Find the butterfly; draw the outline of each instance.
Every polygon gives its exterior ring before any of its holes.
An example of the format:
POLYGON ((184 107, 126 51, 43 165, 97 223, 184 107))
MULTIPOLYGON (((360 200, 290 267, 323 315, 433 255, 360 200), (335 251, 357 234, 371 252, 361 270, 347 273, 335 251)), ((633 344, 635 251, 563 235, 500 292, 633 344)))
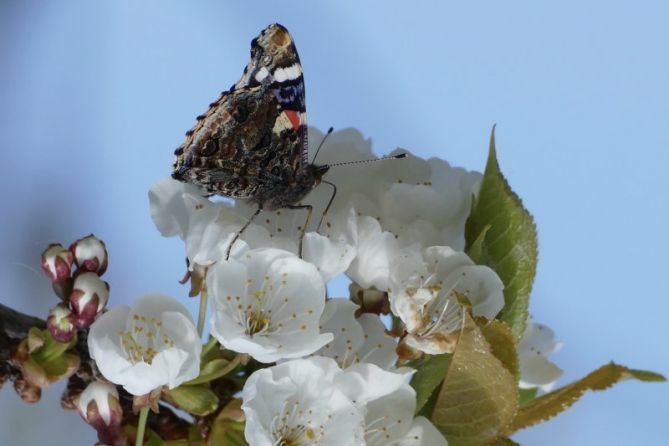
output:
POLYGON ((185 142, 175 150, 172 178, 199 186, 209 194, 241 199, 258 206, 255 213, 237 234, 230 246, 262 210, 274 210, 283 208, 306 209, 308 213, 300 241, 300 254, 303 236, 311 216, 312 206, 299 203, 310 191, 322 182, 322 178, 331 166, 309 163, 304 77, 299 57, 293 40, 286 28, 278 24, 271 24, 251 41, 251 57, 240 80, 211 103, 207 112, 197 117, 197 123, 187 132, 185 142))

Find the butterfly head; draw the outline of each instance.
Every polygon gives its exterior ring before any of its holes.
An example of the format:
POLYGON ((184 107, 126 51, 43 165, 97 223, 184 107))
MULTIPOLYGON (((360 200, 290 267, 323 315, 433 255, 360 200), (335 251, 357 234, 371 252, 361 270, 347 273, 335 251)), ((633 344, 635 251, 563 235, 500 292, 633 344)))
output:
POLYGON ((306 168, 311 171, 311 175, 313 176, 314 180, 314 186, 317 186, 321 181, 323 176, 329 171, 330 167, 329 165, 319 165, 311 164, 306 168))

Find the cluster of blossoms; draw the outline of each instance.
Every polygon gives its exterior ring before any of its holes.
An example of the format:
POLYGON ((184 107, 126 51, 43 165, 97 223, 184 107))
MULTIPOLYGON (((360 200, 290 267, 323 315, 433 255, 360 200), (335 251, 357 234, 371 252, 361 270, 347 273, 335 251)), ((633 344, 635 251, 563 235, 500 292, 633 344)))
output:
MULTIPOLYGON (((409 156, 407 160, 372 164, 363 167, 343 166, 332 169, 328 177, 339 189, 330 211, 323 215, 330 191, 319 187, 306 198, 317 217, 306 230, 301 257, 297 247, 306 215, 292 209, 261 213, 240 235, 241 228, 256 210, 241 202, 207 200, 197 187, 170 179, 159 180, 149 192, 152 218, 163 236, 178 236, 184 241, 194 294, 203 290, 211 295, 211 334, 224 349, 251 357, 260 364, 275 365, 257 370, 247 379, 241 394, 246 423, 245 436, 251 445, 304 444, 439 445, 447 442, 427 419, 414 416, 417 396, 407 383, 414 370, 397 366, 422 356, 453 352, 467 313, 492 320, 504 306, 503 283, 492 269, 475 264, 464 252, 464 226, 482 175, 449 166, 445 161, 409 156), (326 283, 344 272, 351 280, 352 299, 327 298, 326 283), (388 316, 394 321, 392 331, 382 321, 388 316)), ((186 345, 194 336, 186 326, 187 315, 166 303, 164 312, 183 315, 178 330, 190 334, 178 337, 184 342, 178 349, 172 345, 177 337, 166 336, 169 345, 126 340, 137 327, 129 309, 115 319, 104 317, 91 330, 89 344, 103 375, 137 396, 164 385, 173 387, 197 375, 198 352, 186 345), (148 373, 158 361, 162 373, 148 373), (117 336, 119 325, 130 329, 117 336)), ((548 330, 529 325, 521 352, 522 381, 526 387, 549 386, 561 373, 546 357, 553 352, 548 330)), ((331 134, 319 161, 325 164, 373 158, 370 142, 353 129, 331 134)), ((155 338, 164 335, 155 322, 150 328, 142 318, 142 330, 154 330, 155 338)), ((324 136, 313 130, 309 141, 317 141, 324 136)))
MULTIPOLYGON (((233 200, 209 201, 197 187, 168 178, 158 181, 149 192, 152 219, 162 235, 184 240, 191 297, 200 296, 197 325, 184 305, 172 297, 154 293, 139 297, 132 307, 118 306, 106 311, 110 286, 100 278, 108 266, 105 244, 91 234, 66 247, 53 243, 42 253, 42 267, 62 301, 50 311, 46 323, 0 306, 0 340, 7 353, 0 360, 0 386, 9 379, 24 401, 38 402, 42 389, 59 379, 69 379, 60 404, 66 409, 75 409, 97 432, 100 445, 118 446, 152 444, 284 446, 295 445, 445 446, 449 444, 512 444, 509 435, 553 416, 570 405, 587 389, 598 390, 631 377, 646 381, 663 381, 662 375, 609 363, 569 386, 550 392, 562 372, 548 357, 560 348, 550 329, 529 319, 527 305, 536 264, 536 233, 532 219, 497 167, 493 137, 485 175, 452 167, 440 159, 424 160, 410 154, 402 161, 367 163, 363 169, 343 162, 372 160, 371 143, 353 129, 332 134, 319 161, 332 166, 327 178, 339 191, 331 202, 330 189, 316 188, 303 200, 313 206, 314 220, 296 208, 265 212, 233 200), (342 274, 350 279, 349 296, 329 296, 328 283, 342 274), (209 338, 202 340, 209 308, 209 338)), ((309 140, 318 142, 324 135, 312 130, 309 140)))
MULTIPOLYGON (((50 311, 45 330, 34 328, 20 344, 13 359, 23 373, 14 385, 27 402, 39 399, 39 390, 57 379, 70 378, 63 407, 77 408, 84 420, 96 429, 101 444, 123 446, 135 436, 135 444, 142 445, 146 425, 172 439, 207 439, 207 444, 217 444, 216 436, 241 424, 246 442, 252 445, 447 445, 443 432, 422 414, 414 378, 423 363, 436 355, 455 354, 472 320, 483 326, 497 318, 505 306, 504 283, 491 267, 476 264, 465 252, 465 225, 483 176, 452 167, 440 159, 425 160, 409 154, 405 160, 368 164, 364 168, 343 165, 332 169, 328 178, 339 190, 330 209, 325 213, 330 191, 317 187, 304 201, 313 204, 316 217, 306 229, 304 211, 285 209, 263 213, 246 225, 256 210, 242 202, 208 200, 197 187, 170 179, 159 180, 149 192, 152 219, 163 236, 178 236, 184 241, 192 296, 201 295, 197 326, 188 310, 176 298, 154 293, 139 297, 132 307, 118 306, 106 311, 110 286, 100 278, 108 266, 105 244, 92 235, 76 241, 67 249, 55 243, 42 254, 42 267, 62 301, 50 311), (165 413, 167 403, 195 416, 200 432, 194 435, 189 423, 175 416, 149 418, 149 410, 165 413), (329 297, 328 282, 344 273, 350 279, 349 296, 329 297), (210 339, 201 344, 208 303, 210 307, 210 339)), ((548 391, 562 372, 547 357, 559 348, 549 328, 529 321, 523 337, 514 341, 519 378, 511 385, 526 389, 548 391)), ((372 159, 371 144, 353 129, 332 134, 321 157, 326 164, 372 159)), ((311 142, 324 137, 312 130, 311 142)))

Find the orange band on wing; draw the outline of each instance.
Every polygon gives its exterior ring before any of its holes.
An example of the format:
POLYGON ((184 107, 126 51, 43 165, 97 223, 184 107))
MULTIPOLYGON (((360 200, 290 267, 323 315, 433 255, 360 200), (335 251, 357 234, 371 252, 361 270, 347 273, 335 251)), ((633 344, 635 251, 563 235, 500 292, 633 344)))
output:
POLYGON ((291 110, 284 110, 284 114, 287 116, 295 130, 299 129, 299 128, 301 124, 300 114, 298 112, 291 110))

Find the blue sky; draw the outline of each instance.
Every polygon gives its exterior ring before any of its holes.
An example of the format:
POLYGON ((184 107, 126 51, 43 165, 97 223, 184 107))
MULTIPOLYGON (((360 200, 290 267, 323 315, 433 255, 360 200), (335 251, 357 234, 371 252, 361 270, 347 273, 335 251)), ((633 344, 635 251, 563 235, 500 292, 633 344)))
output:
MULTIPOLYGON (((425 157, 437 156, 470 169, 484 168, 490 127, 497 122, 498 154, 503 171, 536 219, 540 238, 540 260, 531 308, 535 319, 552 327, 566 346, 554 359, 565 371, 565 383, 611 360, 669 374, 666 321, 669 308, 665 283, 669 181, 665 172, 669 156, 669 63, 666 56, 668 3, 658 1, 464 2, 440 1, 413 3, 396 1, 280 2, 72 1, 50 2, 5 0, 0 5, 0 125, 4 170, 0 182, 6 198, 0 224, 4 256, 0 260, 0 299, 26 312, 44 315, 55 302, 46 280, 37 272, 39 252, 52 241, 67 243, 92 231, 106 240, 112 258, 106 279, 112 284, 112 303, 128 302, 150 290, 183 297, 184 291, 176 282, 183 272, 183 248, 180 241, 162 239, 149 219, 147 190, 155 180, 169 173, 173 150, 209 102, 238 79, 247 60, 250 40, 266 25, 276 21, 288 27, 296 41, 304 67, 310 123, 321 128, 354 126, 373 139, 378 154, 403 146, 425 157)), ((626 382, 607 392, 589 395, 561 417, 514 437, 526 445, 661 444, 668 436, 669 385, 626 382)), ((49 390, 38 406, 22 404, 8 387, 0 393, 0 431, 14 444, 62 444, 73 435, 92 445, 94 434, 73 415, 58 408, 59 388, 49 390), (37 429, 27 417, 42 416, 37 429)))

